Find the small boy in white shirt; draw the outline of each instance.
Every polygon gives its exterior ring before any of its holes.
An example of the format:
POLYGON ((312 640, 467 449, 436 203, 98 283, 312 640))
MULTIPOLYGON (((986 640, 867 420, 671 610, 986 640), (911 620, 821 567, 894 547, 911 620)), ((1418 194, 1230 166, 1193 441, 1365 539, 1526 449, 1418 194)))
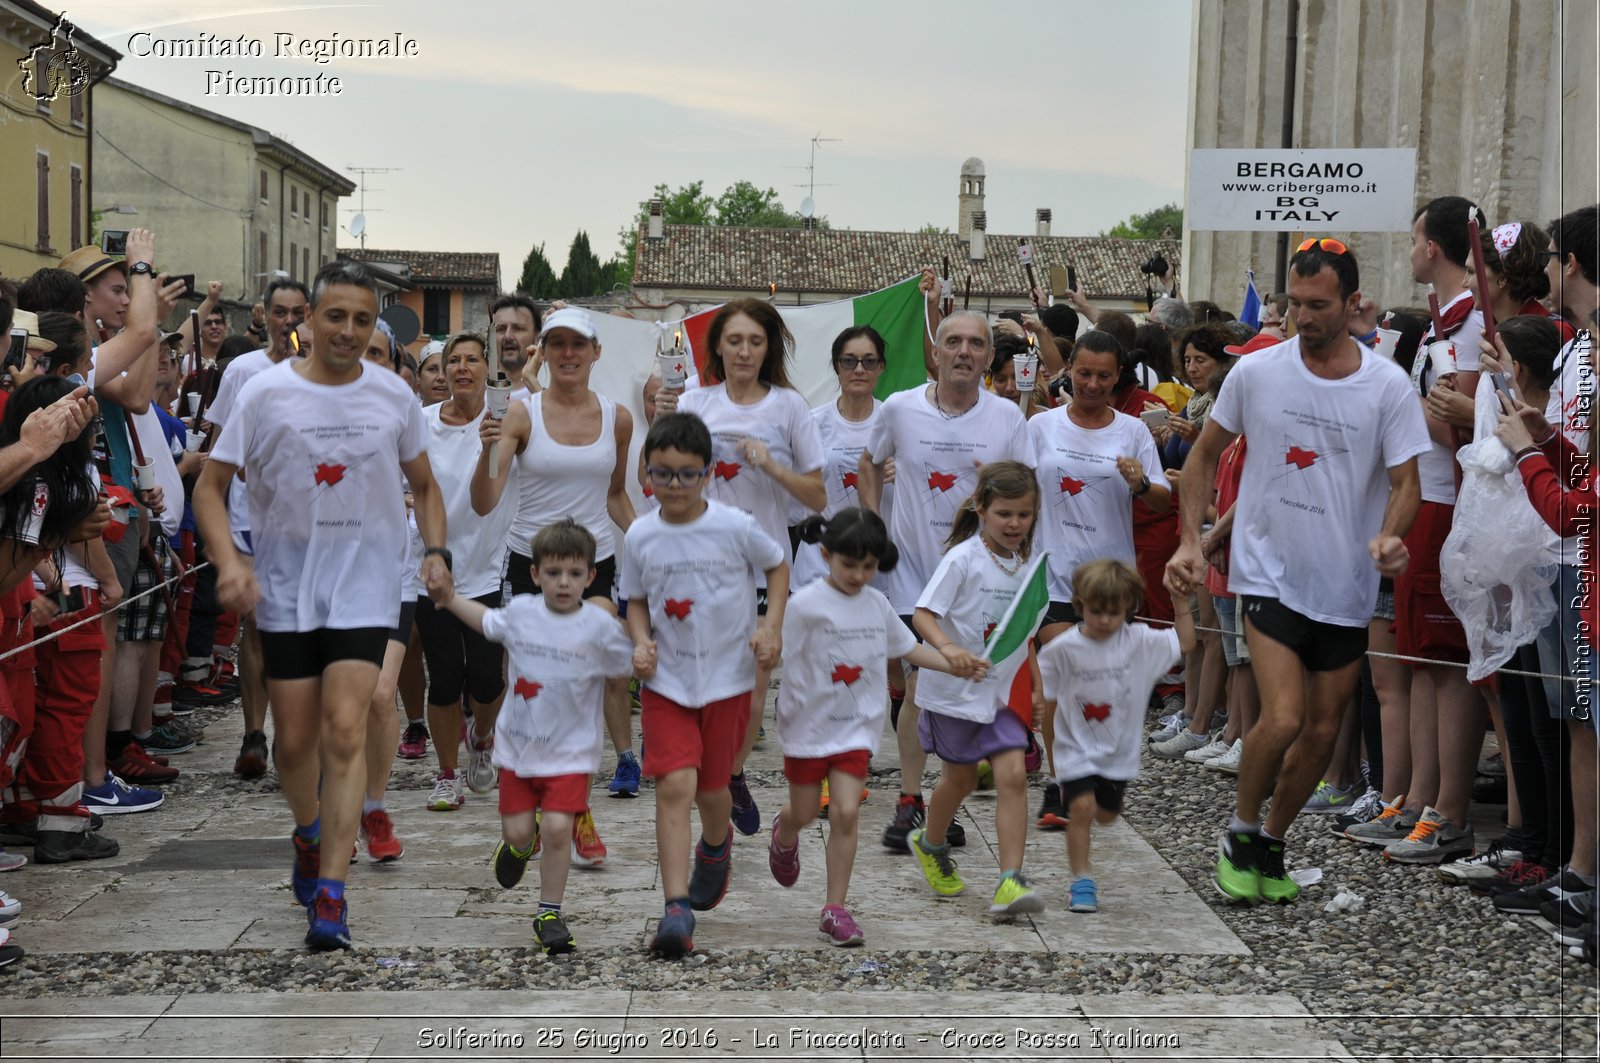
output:
POLYGON ((1145 709, 1155 684, 1192 645, 1183 646, 1175 629, 1130 622, 1145 589, 1137 568, 1125 562, 1103 558, 1078 567, 1072 578, 1073 600, 1084 620, 1037 652, 1045 697, 1055 705, 1054 760, 1062 801, 1069 811, 1067 842, 1072 881, 1068 908, 1075 913, 1097 911, 1097 893, 1089 862, 1091 823, 1110 824, 1120 815, 1127 783, 1138 777, 1145 709))
POLYGON ((548 955, 571 952, 576 946, 560 912, 569 868, 573 818, 587 812, 591 777, 599 767, 604 741, 604 679, 630 675, 633 645, 616 616, 598 602, 581 597, 595 575, 596 541, 591 533, 569 518, 543 528, 531 541, 532 576, 544 593, 515 597, 504 608, 492 609, 459 594, 439 604, 491 641, 505 644, 509 654, 509 686, 496 722, 494 764, 499 770, 499 802, 503 838, 492 857, 497 881, 508 890, 520 881, 530 858, 543 846, 539 907, 534 920, 535 938, 548 955))

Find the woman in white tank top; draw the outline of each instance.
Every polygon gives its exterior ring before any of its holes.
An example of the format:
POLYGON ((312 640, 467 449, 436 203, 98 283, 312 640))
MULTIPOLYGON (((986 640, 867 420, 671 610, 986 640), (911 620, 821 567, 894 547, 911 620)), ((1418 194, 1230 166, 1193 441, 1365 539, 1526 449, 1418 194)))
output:
MULTIPOLYGON (((589 388, 590 372, 602 352, 590 314, 580 308, 561 308, 546 316, 540 332, 540 355, 551 376, 549 387, 512 404, 503 423, 485 418, 480 434, 484 444, 472 481, 473 508, 479 513, 491 512, 514 478, 518 495, 505 556, 503 599, 539 592, 531 576, 531 538, 545 526, 570 516, 594 535, 597 544, 596 575, 585 596, 612 610, 619 531, 627 531, 635 516, 626 488, 627 465, 633 426, 630 411, 589 388), (493 443, 500 443, 498 475, 491 477, 488 454, 493 443)), ((631 717, 626 680, 607 680, 605 715, 619 761, 609 790, 615 797, 636 797, 640 770, 631 749, 631 717)), ((592 822, 585 817, 575 823, 575 831, 592 831, 592 822)), ((599 843, 597 838, 579 838, 576 851, 599 843)))

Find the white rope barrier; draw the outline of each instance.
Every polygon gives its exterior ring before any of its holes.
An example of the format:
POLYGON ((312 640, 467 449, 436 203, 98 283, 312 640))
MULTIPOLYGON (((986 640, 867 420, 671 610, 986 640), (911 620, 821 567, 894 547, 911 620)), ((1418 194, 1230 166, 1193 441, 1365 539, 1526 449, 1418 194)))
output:
POLYGON ((56 639, 68 632, 92 623, 99 623, 105 615, 119 611, 131 603, 163 590, 180 582, 190 575, 198 572, 203 568, 210 566, 211 562, 205 561, 163 582, 156 584, 137 594, 125 598, 110 610, 103 609, 26 644, 14 648, 0 655, 0 663, 33 648, 56 639))

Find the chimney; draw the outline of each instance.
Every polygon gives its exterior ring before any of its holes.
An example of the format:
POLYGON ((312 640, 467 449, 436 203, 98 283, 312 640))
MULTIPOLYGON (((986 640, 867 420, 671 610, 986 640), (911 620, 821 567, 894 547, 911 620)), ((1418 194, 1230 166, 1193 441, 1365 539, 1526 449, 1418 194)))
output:
POLYGON ((1050 237, 1051 223, 1053 214, 1051 208, 1037 208, 1036 213, 1036 237, 1050 237))
POLYGON ((658 240, 663 239, 663 203, 660 197, 654 197, 649 201, 648 210, 648 219, 647 238, 651 240, 658 240))
POLYGON ((986 211, 976 211, 971 216, 972 231, 970 239, 969 258, 974 261, 982 261, 986 254, 986 211))

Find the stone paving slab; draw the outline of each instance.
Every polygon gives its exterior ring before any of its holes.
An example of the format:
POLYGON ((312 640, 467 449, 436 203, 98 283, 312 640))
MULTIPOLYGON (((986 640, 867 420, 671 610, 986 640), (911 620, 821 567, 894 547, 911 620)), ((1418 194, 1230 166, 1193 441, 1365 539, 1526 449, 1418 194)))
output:
POLYGON ((65 1015, 58 1001, 0 1002, 0 1053, 7 1059, 82 1059, 113 1056, 124 1061, 224 1057, 250 1060, 317 1056, 357 1060, 393 1058, 700 1060, 726 1058, 897 1060, 1256 1058, 1321 1060, 1348 1057, 1338 1042, 1320 1034, 1315 1021, 1292 996, 1092 995, 959 992, 557 992, 464 990, 345 993, 253 993, 97 998, 78 1015, 65 1015))

